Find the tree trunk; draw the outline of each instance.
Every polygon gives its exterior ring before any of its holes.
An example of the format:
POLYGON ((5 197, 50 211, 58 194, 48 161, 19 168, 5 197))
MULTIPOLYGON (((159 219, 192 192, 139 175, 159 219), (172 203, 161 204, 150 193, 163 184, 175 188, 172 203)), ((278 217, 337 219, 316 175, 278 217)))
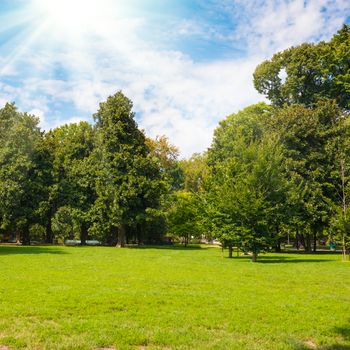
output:
POLYGON ((229 258, 232 258, 233 256, 233 245, 231 244, 228 245, 229 258))
POLYGON ((186 233, 183 237, 182 243, 182 245, 183 243, 186 248, 188 244, 188 239, 189 235, 187 234, 186 233))
POLYGON ((50 209, 48 214, 46 227, 45 236, 45 243, 50 244, 54 243, 53 242, 53 238, 52 223, 52 213, 51 209, 50 209))
POLYGON ((118 229, 118 238, 117 247, 125 247, 126 235, 126 228, 124 224, 121 224, 118 229))
POLYGON ((111 226, 109 230, 109 232, 106 238, 106 242, 109 246, 113 246, 117 244, 118 228, 115 226, 111 226))
POLYGON ((252 255, 252 262, 257 262, 257 252, 253 252, 252 255))
POLYGON ((31 241, 30 243, 29 225, 25 225, 23 228, 21 238, 22 245, 30 245, 31 241))
POLYGON ((317 232, 315 229, 313 232, 313 252, 316 252, 317 250, 317 232))
MULTIPOLYGON (((345 188, 346 188, 345 173, 345 160, 341 158, 340 164, 341 168, 341 172, 342 192, 342 205, 343 219, 345 223, 347 220, 347 200, 345 188)), ((344 262, 346 259, 346 251, 345 236, 345 232, 343 227, 342 234, 342 258, 344 262)), ((350 251, 349 253, 349 261, 350 259, 350 251)))
POLYGON ((300 239, 299 234, 297 229, 296 236, 296 249, 299 250, 300 248, 300 239))
POLYGON ((81 229, 80 235, 81 245, 86 245, 86 241, 88 236, 88 230, 87 226, 85 222, 81 223, 80 231, 81 229))
POLYGON ((137 244, 140 245, 138 246, 143 245, 143 235, 142 228, 140 224, 137 224, 136 229, 137 227, 137 244))
POLYGON ((309 233, 307 233, 306 236, 306 242, 305 251, 310 253, 312 251, 311 248, 311 237, 309 233))
POLYGON ((138 246, 142 246, 144 244, 143 241, 143 237, 142 233, 139 232, 137 235, 137 242, 138 246))
POLYGON ((278 253, 282 252, 281 251, 281 241, 279 238, 276 242, 275 251, 278 253))
MULTIPOLYGON (((281 252, 281 238, 277 238, 275 248, 276 252, 279 253, 281 252)), ((278 236, 280 231, 279 226, 279 224, 276 224, 276 228, 275 226, 276 232, 276 236, 278 236)))
POLYGON ((299 234, 299 239, 300 243, 304 248, 306 251, 306 247, 305 238, 303 234, 299 234))

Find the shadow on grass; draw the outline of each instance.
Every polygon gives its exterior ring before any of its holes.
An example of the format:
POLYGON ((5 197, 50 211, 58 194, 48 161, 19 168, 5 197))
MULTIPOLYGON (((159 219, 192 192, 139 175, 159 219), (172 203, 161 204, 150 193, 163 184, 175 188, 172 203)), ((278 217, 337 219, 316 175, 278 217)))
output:
POLYGON ((341 251, 322 250, 318 250, 315 252, 309 252, 302 250, 283 250, 280 252, 284 254, 288 254, 307 255, 311 255, 309 256, 316 255, 341 255, 341 251))
POLYGON ((183 245, 148 245, 140 246, 134 245, 136 246, 127 246, 127 248, 132 249, 151 249, 170 250, 181 250, 179 251, 185 250, 183 251, 189 250, 187 251, 196 250, 200 250, 217 249, 217 247, 209 246, 194 245, 190 245, 186 247, 183 245))
POLYGON ((310 346, 307 341, 303 343, 302 342, 298 342, 292 347, 296 350, 308 350, 312 349, 321 350, 350 350, 350 321, 349 319, 349 324, 348 326, 340 327, 336 327, 332 329, 335 338, 339 339, 339 337, 343 340, 333 344, 322 346, 310 346))
POLYGON ((346 327, 335 327, 334 330, 335 333, 342 337, 342 339, 348 344, 335 344, 321 349, 324 350, 350 350, 350 319, 349 321, 349 325, 346 327))
MULTIPOLYGON (((287 257, 283 256, 266 256, 260 255, 262 256, 259 256, 256 263, 259 264, 271 264, 300 263, 313 263, 324 262, 335 261, 331 259, 322 259, 312 258, 311 254, 309 259, 287 257)), ((248 255, 249 256, 245 256, 233 257, 232 260, 239 259, 237 260, 242 260, 251 261, 252 257, 248 255)))
POLYGON ((0 257, 6 255, 27 255, 48 254, 67 254, 67 252, 60 249, 55 248, 32 246, 0 246, 0 257))
POLYGON ((127 248, 134 249, 153 249, 172 250, 203 250, 213 248, 211 247, 203 247, 195 245, 191 245, 186 247, 182 245, 144 245, 138 246, 134 245, 136 246, 130 246, 127 248))
POLYGON ((310 257, 309 259, 284 257, 278 256, 262 256, 260 257, 259 257, 257 262, 260 263, 266 264, 270 263, 274 264, 279 263, 314 263, 323 262, 334 261, 331 259, 319 259, 310 257))

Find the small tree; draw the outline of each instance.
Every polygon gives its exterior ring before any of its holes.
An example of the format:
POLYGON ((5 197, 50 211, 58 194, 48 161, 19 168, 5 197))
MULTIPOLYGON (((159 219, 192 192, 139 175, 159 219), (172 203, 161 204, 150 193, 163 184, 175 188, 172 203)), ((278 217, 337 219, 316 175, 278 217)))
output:
POLYGON ((206 186, 206 196, 213 219, 214 236, 220 239, 223 244, 229 243, 229 255, 232 253, 230 246, 236 243, 245 251, 252 251, 254 262, 257 258, 258 253, 274 247, 279 239, 279 229, 288 214, 286 209, 289 186, 286 176, 286 166, 284 162, 284 150, 275 133, 270 131, 268 122, 272 116, 271 106, 261 103, 246 108, 236 114, 227 117, 215 131, 212 146, 208 153, 209 176, 206 186))
POLYGON ((288 184, 285 177, 282 149, 275 140, 264 140, 260 142, 254 142, 248 145, 242 140, 241 144, 237 143, 235 147, 240 147, 240 152, 236 151, 239 156, 229 159, 217 167, 210 190, 212 193, 211 197, 214 202, 211 206, 216 208, 217 216, 220 220, 216 220, 217 236, 223 242, 237 242, 244 251, 251 251, 255 262, 258 254, 275 246, 276 237, 275 222, 276 218, 281 217, 285 214, 284 205, 288 191, 288 184))

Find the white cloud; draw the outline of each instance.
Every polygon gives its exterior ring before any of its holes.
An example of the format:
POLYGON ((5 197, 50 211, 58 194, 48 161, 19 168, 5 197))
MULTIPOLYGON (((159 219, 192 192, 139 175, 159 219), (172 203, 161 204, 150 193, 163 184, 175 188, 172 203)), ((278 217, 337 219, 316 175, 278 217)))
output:
POLYGON ((43 116, 42 127, 49 128, 71 121, 88 120, 98 107, 98 103, 121 88, 133 100, 140 126, 151 136, 166 134, 173 143, 180 147, 183 155, 188 156, 193 152, 203 151, 210 145, 213 131, 218 121, 227 115, 262 99, 253 88, 252 74, 257 64, 277 50, 309 40, 329 38, 341 25, 350 7, 347 1, 314 0, 306 3, 302 1, 262 1, 215 1, 211 6, 219 6, 232 15, 232 30, 221 37, 214 29, 208 34, 208 24, 184 21, 179 24, 180 36, 193 35, 216 37, 219 45, 225 40, 230 41, 230 46, 246 46, 246 57, 238 59, 214 60, 210 62, 196 62, 180 51, 160 49, 156 42, 143 40, 142 32, 147 23, 145 19, 135 18, 119 20, 101 27, 94 39, 82 38, 80 42, 68 41, 65 46, 59 37, 54 39, 61 44, 46 46, 47 38, 41 38, 42 42, 37 44, 35 52, 17 61, 16 71, 28 63, 38 75, 32 76, 27 72, 22 86, 11 91, 11 85, 0 85, 0 101, 18 99, 22 109, 34 111, 43 116), (73 104, 84 118, 68 116, 63 120, 58 119, 52 106, 56 103, 73 104), (58 68, 64 70, 64 76, 53 75, 51 71, 58 68))
POLYGON ((238 16, 235 12, 237 5, 241 6, 241 11, 246 14, 241 20, 235 37, 246 40, 249 45, 251 52, 270 55, 272 53, 306 41, 327 40, 341 27, 350 11, 350 2, 347 0, 293 0, 289 1, 273 0, 262 1, 248 0, 237 0, 235 1, 224 1, 227 11, 231 11, 234 18, 238 16))

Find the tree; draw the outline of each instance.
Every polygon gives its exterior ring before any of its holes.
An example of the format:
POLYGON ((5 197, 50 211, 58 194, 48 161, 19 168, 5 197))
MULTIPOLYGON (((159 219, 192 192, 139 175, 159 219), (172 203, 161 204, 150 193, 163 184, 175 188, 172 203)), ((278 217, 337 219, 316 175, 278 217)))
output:
POLYGON ((335 136, 328 142, 326 150, 329 157, 333 160, 332 165, 330 168, 331 184, 331 189, 334 194, 332 203, 334 215, 333 215, 331 223, 331 228, 337 232, 335 236, 342 245, 342 252, 343 260, 346 260, 346 250, 348 249, 350 254, 349 246, 350 240, 349 232, 350 228, 349 204, 350 188, 350 118, 346 115, 341 115, 334 126, 335 132, 335 136))
POLYGON ((332 212, 331 201, 338 201, 336 188, 340 189, 334 176, 334 167, 338 168, 336 158, 336 153, 333 146, 337 139, 344 139, 344 129, 340 127, 344 119, 340 110, 334 101, 323 100, 316 103, 313 108, 308 108, 302 105, 294 105, 279 109, 269 119, 267 123, 269 130, 279 135, 280 141, 284 146, 289 179, 294 185, 294 194, 289 198, 293 198, 291 205, 293 209, 294 221, 298 235, 305 243, 306 250, 311 252, 311 234, 313 238, 315 251, 317 236, 329 225, 332 212), (305 233, 299 235, 301 230, 305 233))
POLYGON ((71 240, 75 238, 75 234, 77 223, 74 216, 73 209, 69 206, 60 206, 55 213, 52 219, 52 229, 56 237, 63 240, 67 239, 71 239, 71 240))
POLYGON ((258 65, 254 73, 254 84, 256 89, 263 94, 276 106, 282 106, 285 104, 302 104, 308 106, 312 106, 315 102, 321 98, 335 99, 338 105, 346 110, 350 110, 350 64, 348 58, 350 55, 350 26, 345 25, 333 37, 329 42, 321 42, 317 44, 313 44, 305 43, 300 45, 275 54, 270 60, 267 60, 258 65))
POLYGON ((96 147, 94 155, 97 176, 96 181, 96 189, 97 197, 94 207, 95 229, 101 230, 114 241, 117 236, 117 244, 121 247, 125 246, 127 235, 127 227, 135 227, 146 219, 148 209, 157 207, 164 187, 159 167, 150 154, 143 132, 138 129, 132 110, 132 102, 120 92, 109 97, 106 102, 101 103, 98 111, 94 116, 96 123, 96 147))
POLYGON ((149 150, 149 154, 159 167, 164 187, 160 199, 159 207, 148 210, 146 221, 139 225, 138 234, 138 239, 139 245, 144 240, 152 244, 162 242, 163 238, 167 231, 166 212, 171 201, 174 193, 182 189, 184 175, 178 159, 179 155, 179 151, 177 147, 169 142, 169 139, 165 135, 161 136, 157 136, 155 139, 150 138, 146 138, 146 144, 149 150))
POLYGON ((269 249, 274 246, 277 238, 279 221, 284 221, 283 217, 286 213, 285 203, 289 191, 286 176, 283 150, 274 134, 265 134, 265 126, 267 119, 271 114, 271 108, 264 104, 259 104, 247 108, 221 122, 214 134, 213 144, 209 151, 208 159, 210 172, 206 195, 210 210, 207 217, 211 217, 216 236, 229 247, 229 255, 232 256, 232 248, 234 244, 239 245, 242 250, 253 252, 253 261, 255 261, 259 252, 269 249))
POLYGON ((94 149, 94 131, 91 125, 86 122, 81 122, 77 124, 67 124, 50 131, 45 137, 46 146, 51 155, 52 163, 51 175, 52 181, 48 187, 50 192, 49 198, 46 204, 47 235, 47 242, 52 244, 51 223, 52 219, 56 212, 62 207, 66 208, 70 207, 74 218, 77 224, 80 228, 80 236, 81 244, 84 245, 88 235, 88 230, 91 223, 90 216, 92 207, 95 201, 96 197, 94 186, 95 180, 95 173, 91 155, 94 149))
POLYGON ((236 144, 237 140, 248 143, 260 140, 263 136, 265 132, 265 126, 269 116, 273 113, 273 108, 265 103, 259 103, 247 107, 235 114, 230 115, 220 122, 218 127, 214 130, 214 137, 210 148, 208 151, 208 157, 207 161, 210 166, 215 168, 216 165, 226 161, 227 158, 237 154, 236 144))
MULTIPOLYGON (((321 42, 317 44, 311 44, 305 43, 299 46, 290 48, 273 56, 271 60, 264 61, 256 69, 254 76, 254 84, 257 90, 268 98, 274 106, 281 107, 287 105, 291 105, 281 109, 271 121, 274 125, 273 129, 277 129, 288 152, 290 174, 300 194, 292 196, 296 200, 293 206, 298 217, 294 222, 301 226, 306 235, 305 244, 306 250, 311 251, 311 244, 310 233, 313 237, 315 251, 317 237, 322 230, 330 225, 332 213, 339 213, 338 203, 342 203, 343 223, 347 210, 346 200, 347 192, 346 188, 347 148, 344 143, 348 134, 346 127, 348 123, 350 104, 350 64, 348 58, 350 54, 350 29, 349 25, 344 25, 333 37, 329 42, 321 42)), ((343 242, 345 242, 345 226, 343 224, 343 242)), ((304 240, 303 234, 296 235, 304 240)))
POLYGON ((275 246, 279 231, 276 227, 286 213, 285 206, 288 189, 285 173, 282 148, 274 139, 255 142, 248 145, 242 142, 240 149, 236 148, 240 156, 234 156, 229 159, 218 168, 212 186, 213 196, 217 210, 216 218, 222 217, 221 221, 216 220, 216 226, 218 230, 218 238, 224 242, 229 242, 230 254, 232 256, 232 245, 236 244, 243 250, 252 252, 255 262, 259 253, 270 249, 275 246))
POLYGON ((39 221, 38 211, 44 195, 43 183, 44 183, 43 173, 38 162, 40 159, 40 146, 42 139, 42 135, 38 126, 39 119, 32 115, 19 112, 14 104, 6 104, 4 108, 0 110, 0 142, 1 146, 0 151, 0 220, 2 228, 17 236, 17 241, 21 241, 24 244, 30 244, 30 226, 39 221))

